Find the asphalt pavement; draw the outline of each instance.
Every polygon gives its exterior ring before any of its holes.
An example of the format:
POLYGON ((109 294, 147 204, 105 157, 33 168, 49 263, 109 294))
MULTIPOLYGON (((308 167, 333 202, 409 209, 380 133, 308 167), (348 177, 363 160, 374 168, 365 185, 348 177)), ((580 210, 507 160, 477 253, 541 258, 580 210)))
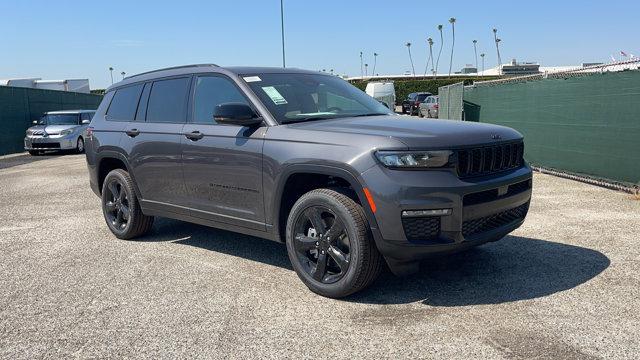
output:
POLYGON ((167 219, 158 219, 150 235, 135 241, 118 240, 108 231, 101 213, 99 199, 90 191, 84 155, 0 158, 0 358, 13 359, 53 358, 352 358, 510 358, 637 358, 640 351, 640 203, 627 194, 541 174, 534 176, 534 193, 529 216, 523 226, 505 239, 467 252, 423 263, 419 275, 401 279, 385 273, 371 288, 341 301, 313 295, 299 280, 289 264, 284 245, 247 236, 167 219))

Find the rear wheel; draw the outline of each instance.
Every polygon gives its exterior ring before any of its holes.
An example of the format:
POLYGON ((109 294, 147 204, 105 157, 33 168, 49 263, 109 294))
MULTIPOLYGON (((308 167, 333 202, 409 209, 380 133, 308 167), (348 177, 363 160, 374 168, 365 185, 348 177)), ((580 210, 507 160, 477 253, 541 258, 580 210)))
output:
POLYGON ((129 175, 125 170, 119 169, 115 169, 108 173, 104 181, 102 189, 102 207, 105 220, 110 230, 117 238, 124 239, 131 239, 145 234, 151 229, 154 218, 143 214, 134 190, 133 183, 129 175))
POLYGON ((85 149, 84 146, 84 141, 82 137, 79 137, 77 141, 76 152, 79 153, 83 153, 85 149))
POLYGON ((28 153, 33 156, 38 156, 42 154, 41 151, 35 150, 29 150, 28 153))
POLYGON ((294 204, 287 222, 286 238, 288 254, 294 269, 300 278, 310 290, 321 295, 334 298, 344 297, 360 290, 372 283, 381 271, 383 260, 372 240, 363 208, 349 197, 332 189, 317 189, 305 194, 294 204))

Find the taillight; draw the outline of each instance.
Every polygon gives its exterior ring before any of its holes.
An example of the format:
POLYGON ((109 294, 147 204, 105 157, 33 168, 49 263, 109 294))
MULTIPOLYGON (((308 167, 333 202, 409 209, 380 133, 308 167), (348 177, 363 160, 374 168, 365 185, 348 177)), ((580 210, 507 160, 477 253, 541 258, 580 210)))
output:
POLYGON ((439 107, 439 104, 435 104, 434 107, 436 109, 440 108, 439 107))
POLYGON ((91 139, 92 137, 94 128, 92 127, 88 127, 86 130, 86 134, 87 138, 91 139))
POLYGON ((420 102, 421 101, 415 101, 415 105, 414 103, 415 106, 419 106, 420 102))

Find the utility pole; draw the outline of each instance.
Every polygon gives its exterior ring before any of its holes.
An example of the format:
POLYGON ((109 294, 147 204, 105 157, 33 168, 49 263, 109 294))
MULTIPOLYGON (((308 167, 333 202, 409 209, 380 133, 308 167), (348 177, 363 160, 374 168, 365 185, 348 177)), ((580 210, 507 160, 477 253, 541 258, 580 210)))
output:
POLYGON ((282 51, 282 65, 284 69, 286 67, 285 56, 285 44, 284 25, 284 17, 283 4, 283 0, 280 1, 281 9, 281 31, 282 51))

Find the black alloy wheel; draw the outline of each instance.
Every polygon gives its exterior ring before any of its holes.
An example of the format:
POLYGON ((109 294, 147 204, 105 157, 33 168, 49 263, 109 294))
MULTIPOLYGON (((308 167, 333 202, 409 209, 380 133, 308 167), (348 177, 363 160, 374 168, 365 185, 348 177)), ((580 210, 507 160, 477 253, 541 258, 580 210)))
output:
POLYGON ((114 178, 107 184, 105 189, 107 198, 105 205, 105 215, 109 223, 117 230, 123 230, 126 228, 129 221, 131 212, 129 199, 127 194, 123 187, 123 185, 119 180, 114 178))
POLYGON ((334 283, 341 279, 349 269, 350 259, 350 239, 341 220, 330 209, 320 206, 311 206, 301 213, 295 221, 294 247, 298 258, 304 269, 314 280, 326 284, 334 283))

